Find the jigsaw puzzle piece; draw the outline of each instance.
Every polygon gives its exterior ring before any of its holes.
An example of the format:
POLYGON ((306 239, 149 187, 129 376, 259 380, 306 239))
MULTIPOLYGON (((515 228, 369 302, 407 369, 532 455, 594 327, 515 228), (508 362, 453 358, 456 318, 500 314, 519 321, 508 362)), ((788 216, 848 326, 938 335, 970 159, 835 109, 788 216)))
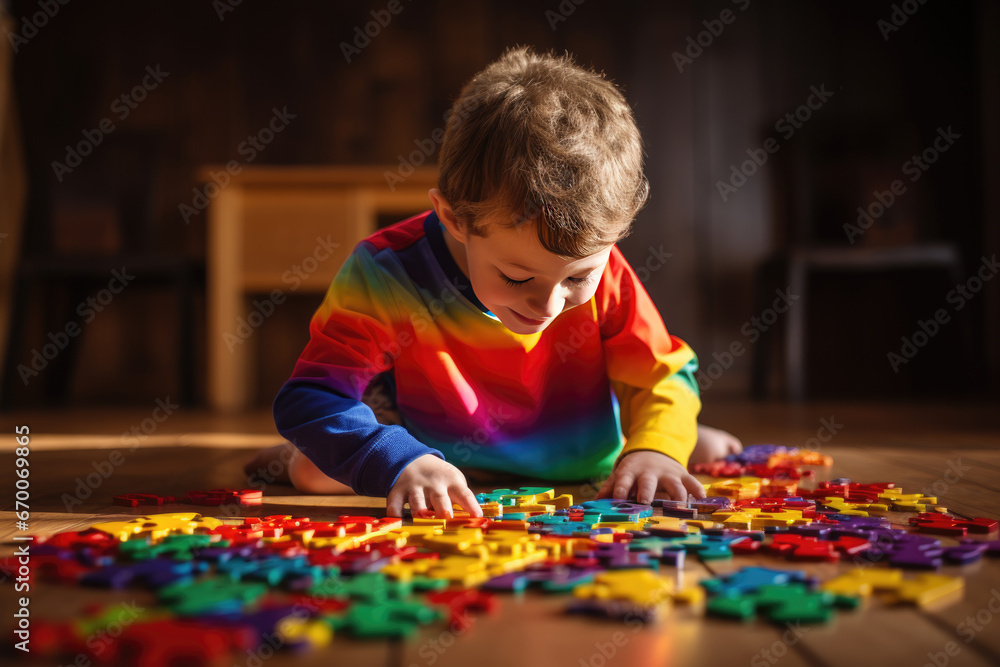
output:
POLYGON ((266 584, 234 582, 220 576, 191 583, 181 582, 172 584, 160 589, 158 595, 160 602, 179 616, 195 616, 216 613, 240 613, 244 607, 257 601, 268 592, 266 584))
POLYGON ((178 664, 197 666, 216 664, 228 658, 232 652, 256 648, 257 638, 251 628, 213 628, 193 621, 170 619, 132 625, 124 630, 119 640, 118 657, 121 663, 141 667, 171 667, 178 664))
POLYGON ((441 605, 447 609, 449 627, 453 630, 465 630, 470 624, 469 618, 472 612, 493 613, 497 606, 495 595, 477 590, 461 590, 434 593, 426 596, 427 601, 434 605, 441 605))
POLYGON ((196 531, 210 531, 222 525, 220 520, 210 517, 203 517, 197 513, 168 513, 137 517, 129 521, 109 522, 94 524, 91 528, 108 534, 119 540, 124 541, 138 537, 147 537, 155 542, 170 534, 178 533, 185 534, 192 534, 196 531))
POLYGON ((744 567, 737 571, 720 577, 704 580, 699 583, 710 595, 738 595, 756 592, 760 587, 768 585, 779 585, 791 583, 808 583, 809 579, 803 571, 781 570, 759 567, 744 567))
POLYGON ((931 604, 941 599, 964 590, 964 580, 960 577, 953 577, 929 573, 924 573, 911 580, 904 580, 895 591, 895 596, 898 601, 915 604, 923 607, 931 604))
POLYGON ((324 619, 335 632, 348 631, 357 638, 402 638, 412 636, 420 626, 439 620, 442 615, 440 611, 421 602, 401 599, 390 599, 379 602, 359 601, 352 604, 343 615, 329 616, 324 619))
POLYGON ((578 598, 587 599, 613 600, 626 601, 642 607, 654 607, 670 600, 674 589, 671 581, 662 577, 651 571, 642 569, 633 569, 600 573, 595 576, 592 583, 579 585, 573 589, 573 595, 578 598))

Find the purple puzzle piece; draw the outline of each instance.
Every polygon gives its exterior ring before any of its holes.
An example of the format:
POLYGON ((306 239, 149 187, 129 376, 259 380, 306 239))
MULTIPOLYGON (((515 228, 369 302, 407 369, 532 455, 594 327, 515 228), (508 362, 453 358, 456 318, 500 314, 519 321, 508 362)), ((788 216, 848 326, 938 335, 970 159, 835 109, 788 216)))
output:
POLYGON ((771 456, 776 453, 796 453, 797 449, 771 444, 756 444, 744 447, 743 451, 737 454, 731 454, 727 456, 725 460, 738 462, 742 464, 760 464, 767 463, 771 456))
POLYGON ((991 556, 1000 556, 1000 540, 984 541, 971 538, 965 538, 960 540, 961 544, 978 544, 986 546, 986 551, 985 553, 991 556))
POLYGON ((890 554, 889 561, 890 566, 895 567, 919 569, 937 569, 942 565, 941 552, 915 549, 906 549, 890 554))
POLYGON ((582 568, 562 566, 544 566, 527 569, 523 571, 504 574, 493 578, 482 585, 482 589, 498 591, 522 591, 533 584, 547 592, 565 592, 570 590, 575 586, 590 580, 603 569, 591 567, 582 568))
POLYGON ((244 558, 249 558, 255 551, 255 547, 248 545, 241 546, 213 546, 200 548, 195 551, 195 557, 199 560, 215 563, 223 562, 235 557, 244 558))
POLYGON ((642 623, 649 623, 655 621, 657 617, 657 609, 653 607, 645 607, 637 606, 631 603, 618 600, 580 600, 574 602, 566 608, 568 613, 592 615, 617 620, 636 620, 642 623))
POLYGON ((637 551, 631 551, 629 543, 615 542, 613 543, 603 543, 587 552, 576 555, 584 557, 595 558, 599 560, 603 566, 609 569, 647 568, 657 568, 657 561, 650 561, 648 553, 637 551))
POLYGON ((137 581, 151 588, 158 588, 185 580, 189 580, 195 571, 200 571, 206 568, 204 564, 191 561, 176 561, 164 558, 155 558, 121 565, 111 565, 86 573, 80 580, 81 584, 105 588, 122 589, 137 581))
POLYGON ((837 521, 836 526, 841 529, 862 530, 891 529, 891 523, 886 517, 859 516, 842 514, 835 512, 818 512, 817 514, 830 520, 837 521))
POLYGON ((966 543, 958 546, 948 547, 944 549, 944 557, 946 561, 966 564, 978 561, 988 551, 988 545, 984 543, 976 544, 970 544, 966 543))
MULTIPOLYGON (((832 527, 828 524, 813 523, 813 524, 798 525, 789 527, 789 533, 796 534, 822 539, 826 539, 831 533, 832 527)), ((867 535, 861 535, 863 536, 867 538, 867 535)))
POLYGON ((890 565, 894 567, 904 567, 924 569, 935 569, 941 566, 943 551, 939 540, 925 536, 905 533, 901 535, 895 535, 893 544, 888 553, 890 565))
MULTIPOLYGON (((308 607, 300 605, 282 605, 262 608, 247 614, 242 613, 205 615, 198 618, 199 622, 214 626, 225 627, 252 627, 263 643, 272 638, 278 624, 283 619, 290 616, 302 619, 308 612, 308 607)), ((308 640, 304 635, 299 641, 291 642, 289 637, 283 636, 284 641, 283 646, 296 651, 312 648, 308 640)))
POLYGON ((692 500, 688 504, 698 512, 707 513, 712 513, 718 510, 729 510, 733 507, 731 501, 728 497, 714 496, 710 496, 705 498, 692 500))

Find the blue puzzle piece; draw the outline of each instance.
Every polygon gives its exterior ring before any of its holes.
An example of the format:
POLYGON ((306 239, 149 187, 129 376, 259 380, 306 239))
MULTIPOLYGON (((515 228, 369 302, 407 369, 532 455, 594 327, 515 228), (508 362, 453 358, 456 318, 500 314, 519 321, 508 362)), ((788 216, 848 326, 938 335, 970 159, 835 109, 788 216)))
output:
POLYGON ((226 574, 234 581, 248 580, 265 582, 271 586, 284 585, 292 590, 301 590, 318 583, 336 573, 336 568, 331 572, 327 567, 309 565, 307 557, 300 556, 291 558, 273 557, 258 559, 233 558, 217 564, 217 572, 226 574))
POLYGON ((602 521, 627 521, 634 522, 639 518, 652 516, 653 512, 652 506, 643 504, 633 503, 628 501, 615 499, 603 499, 583 502, 582 507, 586 510, 595 510, 600 513, 602 521))
MULTIPOLYGON (((549 525, 569 523, 568 515, 564 514, 562 515, 557 514, 553 515, 545 514, 530 517, 526 520, 533 525, 549 525)), ((505 514, 504 519, 508 518, 505 514)))
POLYGON ((787 570, 781 570, 759 567, 745 567, 733 573, 716 578, 704 580, 699 582, 709 594, 735 596, 753 593, 764 586, 785 584, 794 582, 803 583, 812 583, 803 571, 787 570))

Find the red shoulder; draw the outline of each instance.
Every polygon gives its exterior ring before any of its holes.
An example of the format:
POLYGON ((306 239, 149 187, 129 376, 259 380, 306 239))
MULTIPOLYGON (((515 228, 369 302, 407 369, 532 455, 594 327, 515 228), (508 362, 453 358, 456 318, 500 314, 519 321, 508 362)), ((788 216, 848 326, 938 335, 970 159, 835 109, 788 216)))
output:
POLYGON ((424 222, 431 211, 427 211, 379 230, 365 239, 365 243, 370 244, 375 252, 385 249, 400 250, 411 245, 424 236, 424 222))

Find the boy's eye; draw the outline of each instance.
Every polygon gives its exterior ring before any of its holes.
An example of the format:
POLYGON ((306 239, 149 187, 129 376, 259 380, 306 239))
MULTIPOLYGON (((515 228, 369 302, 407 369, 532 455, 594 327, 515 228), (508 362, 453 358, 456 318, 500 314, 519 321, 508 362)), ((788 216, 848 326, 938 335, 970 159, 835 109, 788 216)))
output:
POLYGON ((524 280, 515 280, 502 273, 501 272, 501 276, 505 282, 507 286, 511 287, 515 287, 519 285, 523 285, 533 279, 529 278, 524 280))
POLYGON ((567 279, 574 284, 582 284, 590 282, 597 273, 592 273, 587 276, 582 278, 577 278, 573 277, 567 279))

